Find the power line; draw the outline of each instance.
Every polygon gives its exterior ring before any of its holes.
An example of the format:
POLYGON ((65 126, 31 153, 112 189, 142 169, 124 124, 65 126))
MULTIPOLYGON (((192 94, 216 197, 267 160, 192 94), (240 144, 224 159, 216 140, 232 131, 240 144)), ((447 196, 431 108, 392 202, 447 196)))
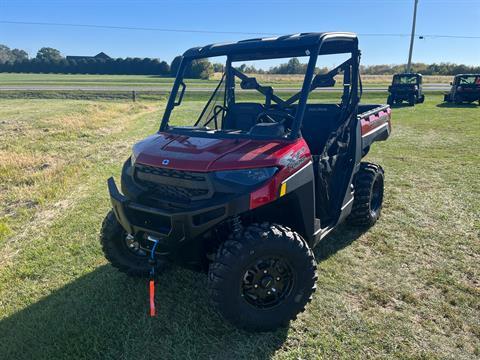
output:
MULTIPOLYGON (((69 23, 37 22, 15 21, 0 20, 0 24, 17 25, 49 26, 68 27, 76 27, 100 29, 122 30, 145 31, 167 32, 180 33, 192 33, 215 34, 245 35, 268 36, 275 36, 284 35, 283 33, 263 32, 228 31, 209 30, 189 29, 176 29, 168 28, 146 27, 123 26, 109 25, 69 23)), ((458 35, 430 34, 419 34, 419 38, 446 38, 469 39, 480 39, 480 36, 458 35)), ((378 37, 409 37, 411 34, 395 33, 357 33, 361 36, 378 37)))
POLYGON ((200 33, 223 34, 255 35, 281 35, 279 34, 272 33, 250 32, 226 31, 207 30, 185 29, 155 28, 157 27, 143 27, 121 26, 109 25, 87 24, 58 23, 35 22, 13 21, 6 21, 0 20, 0 23, 4 24, 23 25, 55 26, 70 27, 80 27, 95 28, 104 29, 125 30, 148 31, 168 32, 187 33, 200 33))

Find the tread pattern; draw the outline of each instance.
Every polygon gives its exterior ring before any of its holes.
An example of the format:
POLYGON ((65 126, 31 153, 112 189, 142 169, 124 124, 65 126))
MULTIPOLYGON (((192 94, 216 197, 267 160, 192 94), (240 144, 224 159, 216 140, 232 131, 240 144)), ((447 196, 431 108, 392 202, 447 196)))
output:
POLYGON ((416 96, 412 94, 413 95, 410 95, 408 100, 409 106, 414 106, 416 102, 416 96))
MULTIPOLYGON (((122 252, 119 248, 119 241, 126 235, 125 231, 118 222, 113 211, 110 211, 103 221, 100 234, 100 241, 105 258, 110 262, 112 266, 116 268, 121 272, 133 277, 147 277, 150 270, 147 257, 143 258, 138 258, 131 254, 122 252)), ((156 269, 157 273, 163 270, 164 263, 157 261, 157 265, 156 269)))
POLYGON ((316 289, 316 282, 317 278, 315 258, 311 249, 299 234, 284 226, 265 222, 261 224, 255 223, 244 228, 235 236, 231 235, 228 240, 221 244, 217 252, 215 261, 210 265, 208 275, 208 289, 214 306, 218 312, 235 325, 247 330, 258 331, 272 330, 277 327, 287 325, 290 320, 294 320, 297 314, 305 310, 305 306, 312 300, 312 296, 316 289), (281 243, 284 250, 302 253, 308 269, 302 276, 305 287, 304 292, 305 296, 299 300, 297 304, 282 315, 282 319, 278 319, 277 323, 254 323, 246 321, 242 314, 236 314, 225 300, 225 283, 228 276, 233 270, 239 259, 246 258, 255 254, 255 250, 259 242, 266 242, 275 245, 281 243))
POLYGON ((372 187, 378 176, 384 177, 384 169, 379 165, 367 162, 362 162, 360 165, 360 169, 355 178, 354 186, 355 192, 352 210, 347 220, 352 225, 362 227, 368 227, 373 225, 377 221, 380 216, 381 206, 374 216, 370 210, 370 202, 372 194, 372 187))
POLYGON ((387 99, 387 104, 391 106, 394 104, 393 97, 392 95, 389 95, 387 99))

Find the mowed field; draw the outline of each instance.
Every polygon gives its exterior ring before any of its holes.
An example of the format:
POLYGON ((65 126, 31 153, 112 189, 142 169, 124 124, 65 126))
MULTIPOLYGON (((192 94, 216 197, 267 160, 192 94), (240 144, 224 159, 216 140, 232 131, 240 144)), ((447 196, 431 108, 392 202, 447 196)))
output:
MULTIPOLYGON (((173 83, 173 78, 150 75, 84 75, 62 74, 24 74, 0 73, 0 87, 25 86, 35 87, 36 86, 66 86, 77 87, 82 86, 87 87, 125 87, 130 88, 135 87, 148 88, 165 88, 169 89, 173 83)), ((248 74, 255 77, 261 82, 278 87, 299 87, 303 79, 303 75, 283 75, 261 74, 248 74)), ((390 84, 392 79, 392 75, 363 75, 362 80, 365 86, 380 86, 384 87, 390 84)), ((216 73, 208 80, 188 79, 186 82, 189 87, 214 87, 221 77, 221 73, 216 73)), ((424 76, 424 84, 448 84, 452 80, 453 76, 424 76)), ((341 84, 341 79, 337 79, 338 84, 341 84)))
MULTIPOLYGON (((130 154, 132 144, 157 130, 164 103, 150 101, 18 100, 0 100, 0 359, 332 359, 343 358, 474 359, 480 357, 480 156, 480 106, 443 106, 440 95, 428 95, 425 104, 393 109, 393 133, 388 141, 374 145, 367 159, 383 165, 386 175, 385 202, 381 220, 366 233, 343 226, 322 242, 314 252, 319 263, 317 291, 311 304, 289 327, 271 333, 251 334, 233 328, 214 312, 208 299, 206 275, 174 268, 160 276, 157 296, 158 318, 147 318, 147 281, 129 278, 111 267, 103 257, 98 239, 101 223, 110 206, 105 181, 111 175, 119 176, 122 163, 130 154)), ((386 95, 366 94, 363 102, 384 103, 386 95)), ((198 101, 185 99, 185 105, 198 109, 198 101)))

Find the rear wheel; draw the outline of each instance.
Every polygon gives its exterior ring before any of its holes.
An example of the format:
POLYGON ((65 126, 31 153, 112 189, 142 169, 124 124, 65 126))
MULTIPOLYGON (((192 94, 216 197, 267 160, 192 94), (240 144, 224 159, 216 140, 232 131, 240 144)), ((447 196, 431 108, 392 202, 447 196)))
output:
POLYGON ((367 227, 374 225, 380 216, 383 202, 384 186, 384 170, 378 165, 371 163, 364 162, 355 177, 354 188, 355 192, 353 206, 352 210, 348 218, 348 222, 352 225, 356 226, 367 227))
MULTIPOLYGON (((130 276, 148 276, 150 269, 148 262, 148 253, 140 247, 139 242, 125 231, 118 221, 112 210, 106 216, 102 224, 100 240, 105 257, 114 267, 130 276)), ((157 271, 160 271, 164 264, 157 262, 157 271)))
POLYGON ((425 95, 421 95, 418 99, 418 103, 424 103, 425 97, 425 95))
POLYGON ((236 326, 247 330, 260 331, 268 331, 288 324, 290 320, 295 319, 297 314, 303 311, 315 290, 316 272, 316 264, 312 251, 299 234, 283 226, 274 224, 265 223, 261 225, 253 225, 249 226, 237 236, 231 238, 221 245, 214 260, 209 269, 209 290, 215 307, 225 318, 236 326))

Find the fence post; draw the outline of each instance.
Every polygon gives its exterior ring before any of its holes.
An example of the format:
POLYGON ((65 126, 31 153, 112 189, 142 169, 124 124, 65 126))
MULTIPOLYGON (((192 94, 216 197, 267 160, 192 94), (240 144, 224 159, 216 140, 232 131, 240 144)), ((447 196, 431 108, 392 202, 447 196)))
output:
POLYGON ((136 102, 136 95, 137 95, 135 90, 133 90, 132 93, 132 101, 135 102, 136 102))

